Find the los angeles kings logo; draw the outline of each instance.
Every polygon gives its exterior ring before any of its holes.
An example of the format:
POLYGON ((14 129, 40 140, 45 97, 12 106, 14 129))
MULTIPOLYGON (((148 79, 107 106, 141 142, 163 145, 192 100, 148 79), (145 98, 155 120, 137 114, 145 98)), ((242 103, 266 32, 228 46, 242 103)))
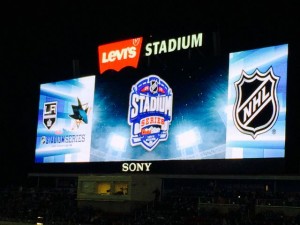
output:
POLYGON ((251 135, 254 139, 260 134, 267 132, 273 126, 277 119, 279 111, 279 105, 276 92, 279 79, 273 72, 273 68, 271 66, 264 74, 257 69, 256 69, 253 74, 248 74, 244 71, 242 71, 242 74, 239 80, 234 83, 236 92, 236 98, 233 110, 233 116, 235 125, 239 131, 245 134, 251 135))

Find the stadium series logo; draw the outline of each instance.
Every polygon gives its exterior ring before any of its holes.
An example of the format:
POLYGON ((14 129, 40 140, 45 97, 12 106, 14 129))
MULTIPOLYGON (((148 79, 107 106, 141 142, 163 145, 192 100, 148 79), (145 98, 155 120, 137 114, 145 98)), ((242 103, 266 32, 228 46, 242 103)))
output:
POLYGON ((262 73, 257 69, 250 75, 243 71, 241 76, 239 80, 234 83, 236 92, 236 98, 233 111, 233 116, 235 125, 239 131, 245 134, 251 135, 254 139, 260 134, 267 132, 273 126, 277 119, 279 111, 279 105, 276 92, 277 86, 279 79, 280 78, 275 75, 271 66, 266 72, 267 73, 262 73))
POLYGON ((152 151, 160 141, 167 141, 169 126, 172 120, 173 95, 172 90, 165 81, 156 75, 151 75, 138 81, 132 88, 130 95, 128 117, 128 124, 131 125, 131 146, 142 145, 147 151, 152 151))

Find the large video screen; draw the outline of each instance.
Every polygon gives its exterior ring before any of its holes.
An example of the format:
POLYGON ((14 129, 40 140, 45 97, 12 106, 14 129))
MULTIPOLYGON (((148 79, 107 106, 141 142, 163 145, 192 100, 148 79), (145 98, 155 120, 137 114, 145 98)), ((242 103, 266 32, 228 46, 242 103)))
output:
POLYGON ((287 63, 288 49, 288 45, 275 46, 239 52, 231 53, 229 59, 228 94, 228 102, 226 146, 226 158, 280 158, 285 157, 286 109, 287 63))
POLYGON ((184 39, 170 39, 164 42, 143 43, 143 37, 99 46, 99 74, 43 84, 40 85, 40 93, 35 158, 35 163, 122 162, 204 160, 216 159, 285 158, 285 136, 286 94, 288 45, 285 44, 235 52, 225 55, 204 55, 198 52, 201 48, 199 36, 190 35, 184 39))
POLYGON ((40 87, 39 113, 38 120, 37 136, 35 161, 44 163, 51 162, 86 162, 90 161, 90 152, 93 112, 92 113, 94 95, 95 79, 94 75, 87 77, 69 80, 43 84, 40 87))

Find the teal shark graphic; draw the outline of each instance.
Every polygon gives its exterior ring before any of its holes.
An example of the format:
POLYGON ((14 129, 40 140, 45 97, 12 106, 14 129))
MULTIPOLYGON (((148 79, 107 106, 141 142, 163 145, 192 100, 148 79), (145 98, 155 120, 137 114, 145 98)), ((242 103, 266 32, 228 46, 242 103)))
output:
POLYGON ((88 116, 87 111, 88 113, 88 108, 87 106, 84 110, 82 103, 81 105, 81 102, 78 97, 77 99, 78 101, 78 105, 72 105, 73 113, 74 114, 70 115, 69 116, 74 119, 80 124, 82 122, 84 122, 86 125, 88 122, 88 116))

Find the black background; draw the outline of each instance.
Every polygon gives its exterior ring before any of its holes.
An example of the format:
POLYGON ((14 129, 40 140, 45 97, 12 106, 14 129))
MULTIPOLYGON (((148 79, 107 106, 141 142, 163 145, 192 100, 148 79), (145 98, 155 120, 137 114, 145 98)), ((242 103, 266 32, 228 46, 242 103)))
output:
MULTIPOLYGON (((152 36, 158 40, 162 37, 176 37, 181 35, 202 32, 212 32, 215 36, 214 48, 212 54, 223 54, 236 51, 287 43, 289 44, 287 121, 287 150, 286 159, 280 162, 269 160, 262 161, 256 160, 258 173, 270 173, 299 174, 300 157, 299 150, 299 119, 298 78, 300 70, 299 58, 299 13, 295 4, 288 1, 277 3, 273 1, 175 1, 168 0, 164 1, 94 1, 82 1, 78 2, 70 1, 39 1, 35 3, 23 2, 8 2, 2 9, 0 20, 1 34, 0 38, 1 106, 1 119, 0 158, 2 178, 3 183, 22 182, 30 172, 35 172, 34 159, 37 112, 38 107, 39 85, 42 83, 72 78, 79 75, 98 74, 98 66, 97 45, 140 36, 152 36), (80 70, 74 70, 74 62, 78 63, 75 67, 80 70)), ((254 167, 253 161, 243 161, 227 162, 228 171, 242 174, 254 167)), ((201 163, 207 173, 216 173, 212 168, 221 168, 225 165, 221 162, 210 161, 201 163)), ((56 170, 63 173, 72 171, 73 165, 58 166, 56 170)), ((174 164, 159 165, 153 170, 168 172, 168 168, 174 164)), ((198 164, 181 164, 178 167, 198 167, 198 164)), ((89 169, 97 168, 97 164, 91 165, 89 169)), ((119 167, 112 170, 120 171, 119 167)))

